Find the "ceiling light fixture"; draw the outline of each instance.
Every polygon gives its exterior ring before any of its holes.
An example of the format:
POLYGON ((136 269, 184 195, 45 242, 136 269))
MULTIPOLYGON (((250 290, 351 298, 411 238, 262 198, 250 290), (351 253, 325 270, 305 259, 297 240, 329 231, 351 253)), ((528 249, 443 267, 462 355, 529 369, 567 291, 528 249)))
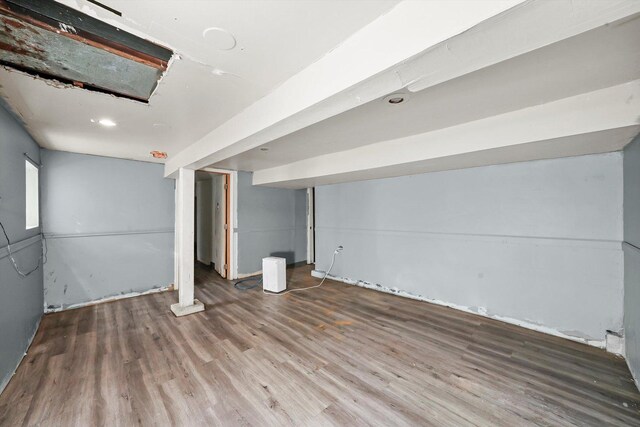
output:
POLYGON ((150 154, 155 158, 162 159, 166 159, 168 156, 166 152, 158 151, 151 151, 150 154))
POLYGON ((408 95, 400 93, 395 93, 397 94, 392 94, 385 97, 384 100, 385 102, 390 104, 395 105, 402 103, 408 100, 408 95))
POLYGON ((117 124, 113 121, 111 119, 103 118, 98 121, 99 124, 105 127, 115 127, 117 124))

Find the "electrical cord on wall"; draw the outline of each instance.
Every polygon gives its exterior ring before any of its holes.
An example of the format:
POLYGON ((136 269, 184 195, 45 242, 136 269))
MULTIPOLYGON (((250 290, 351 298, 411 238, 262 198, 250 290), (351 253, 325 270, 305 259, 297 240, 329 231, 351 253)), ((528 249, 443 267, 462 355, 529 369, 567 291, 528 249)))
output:
POLYGON ((318 285, 311 286, 303 288, 291 289, 284 292, 278 293, 274 293, 268 292, 263 289, 263 293, 267 295, 278 296, 282 296, 288 293, 292 292, 310 290, 308 289, 318 288, 322 286, 330 272, 335 262, 335 258, 338 253, 342 252, 344 246, 338 246, 334 252, 332 256, 332 260, 329 269, 325 273, 321 281, 318 285))
POLYGON ((40 233, 43 240, 43 250, 42 250, 36 266, 32 269, 26 272, 22 271, 18 266, 13 254, 11 247, 11 242, 9 238, 5 228, 2 222, 0 220, 0 227, 2 231, 7 242, 7 251, 11 262, 14 268, 18 275, 24 278, 28 277, 30 275, 39 269, 41 265, 46 261, 47 248, 46 241, 43 234, 40 233))

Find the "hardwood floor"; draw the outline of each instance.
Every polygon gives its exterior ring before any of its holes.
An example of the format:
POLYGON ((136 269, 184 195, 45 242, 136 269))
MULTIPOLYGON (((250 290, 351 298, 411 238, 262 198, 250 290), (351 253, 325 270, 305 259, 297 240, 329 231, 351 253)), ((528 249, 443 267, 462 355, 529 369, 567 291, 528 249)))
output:
MULTIPOLYGON (((640 397, 623 360, 594 348, 451 309, 329 281, 320 288, 279 297, 264 295, 259 288, 241 293, 213 272, 198 268, 196 297, 206 304, 206 312, 175 319, 168 307, 178 298, 171 292, 143 296, 45 316, 30 350, 0 399, 0 426, 27 425, 91 426, 96 425, 427 425, 439 426, 614 425, 640 425, 640 397)), ((306 266, 289 271, 290 286, 297 287, 317 283, 306 266)))

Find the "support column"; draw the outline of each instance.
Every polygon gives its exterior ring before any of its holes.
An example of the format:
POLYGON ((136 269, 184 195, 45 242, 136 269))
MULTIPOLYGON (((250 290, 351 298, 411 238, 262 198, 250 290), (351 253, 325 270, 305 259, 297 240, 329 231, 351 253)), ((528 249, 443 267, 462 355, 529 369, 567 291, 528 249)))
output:
POLYGON ((175 183, 174 212, 175 217, 174 222, 174 280, 173 284, 174 286, 174 290, 178 290, 179 286, 180 256, 179 257, 180 249, 180 223, 181 225, 180 216, 180 212, 178 200, 179 200, 179 192, 178 179, 176 179, 175 183))
POLYGON ((176 185, 177 196, 176 211, 176 247, 178 288, 179 302, 170 306, 172 311, 177 317, 202 311, 204 310, 204 305, 194 298, 194 210, 195 188, 195 170, 180 168, 176 185))

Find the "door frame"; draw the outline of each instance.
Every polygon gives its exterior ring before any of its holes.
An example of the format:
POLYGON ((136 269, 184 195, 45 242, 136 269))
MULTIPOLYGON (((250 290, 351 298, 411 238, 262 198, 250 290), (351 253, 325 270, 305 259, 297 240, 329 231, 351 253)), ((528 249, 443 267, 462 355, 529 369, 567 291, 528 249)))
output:
POLYGON ((315 188, 311 187, 306 190, 307 207, 306 212, 307 210, 307 264, 315 264, 315 188))
POLYGON ((227 266, 227 280, 233 280, 237 279, 238 272, 237 261, 237 236, 235 232, 237 221, 237 171, 233 171, 215 168, 202 168, 201 171, 225 175, 225 182, 227 186, 225 193, 226 205, 225 217, 227 218, 226 239, 225 257, 227 266))

